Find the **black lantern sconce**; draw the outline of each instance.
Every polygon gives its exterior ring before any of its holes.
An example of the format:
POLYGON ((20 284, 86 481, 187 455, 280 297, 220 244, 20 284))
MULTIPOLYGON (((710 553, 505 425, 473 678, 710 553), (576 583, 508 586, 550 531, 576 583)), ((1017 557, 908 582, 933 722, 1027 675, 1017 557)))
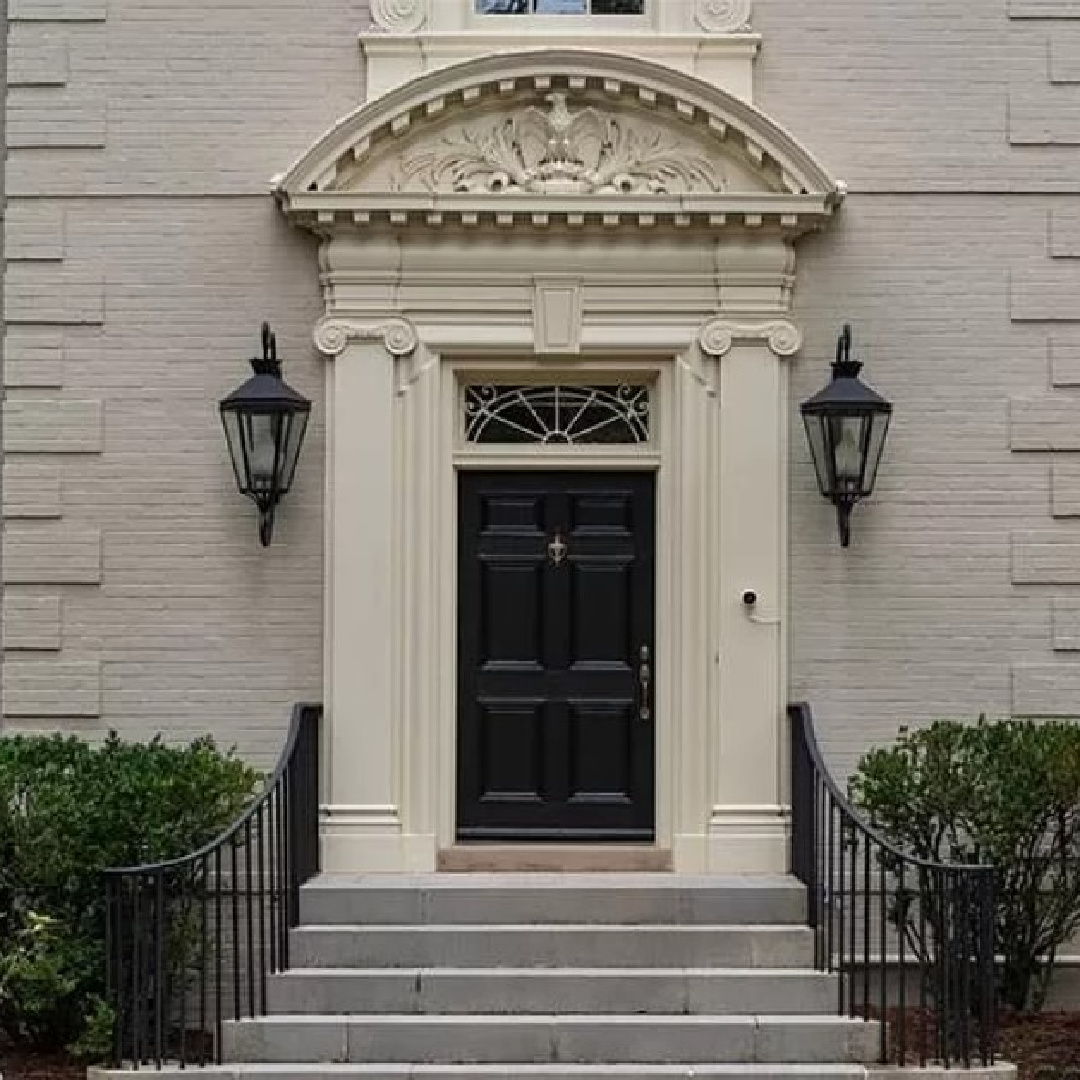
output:
POLYGON ((846 548, 850 542, 850 515, 855 504, 872 493, 883 450, 893 406, 859 379, 862 363, 851 358, 852 334, 850 325, 845 325, 838 341, 832 379, 828 386, 800 405, 821 494, 836 505, 841 545, 846 548))
POLYGON ((219 406, 234 471, 239 491, 253 500, 259 510, 259 537, 263 546, 270 545, 276 504, 290 489, 311 410, 311 403, 283 381, 277 353, 276 338, 265 322, 262 327, 262 356, 251 359, 254 375, 220 402, 219 406))

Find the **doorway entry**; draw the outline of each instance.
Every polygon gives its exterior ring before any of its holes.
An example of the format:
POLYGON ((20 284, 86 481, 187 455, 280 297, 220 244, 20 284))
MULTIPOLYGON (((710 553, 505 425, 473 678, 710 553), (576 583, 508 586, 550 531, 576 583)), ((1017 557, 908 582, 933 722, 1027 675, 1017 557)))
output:
POLYGON ((654 472, 493 472, 462 472, 459 478, 457 836, 461 841, 650 842, 655 836, 655 524, 656 504, 654 472))

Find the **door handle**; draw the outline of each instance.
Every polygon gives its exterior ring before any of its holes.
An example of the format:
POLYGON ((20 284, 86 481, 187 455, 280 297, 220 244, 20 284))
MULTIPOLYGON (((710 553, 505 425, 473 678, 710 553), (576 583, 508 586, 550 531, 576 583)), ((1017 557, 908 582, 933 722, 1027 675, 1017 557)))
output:
POLYGON ((639 719, 644 722, 651 720, 651 690, 652 680, 651 653, 648 645, 644 645, 640 648, 638 673, 639 685, 639 719))

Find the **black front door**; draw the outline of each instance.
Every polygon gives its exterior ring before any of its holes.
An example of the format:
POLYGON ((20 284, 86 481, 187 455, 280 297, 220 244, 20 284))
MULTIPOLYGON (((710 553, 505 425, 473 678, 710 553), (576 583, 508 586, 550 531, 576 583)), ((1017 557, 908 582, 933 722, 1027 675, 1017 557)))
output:
POLYGON ((457 833, 462 840, 646 840, 654 837, 654 576, 655 478, 650 473, 502 473, 464 473, 460 479, 458 744, 457 833))

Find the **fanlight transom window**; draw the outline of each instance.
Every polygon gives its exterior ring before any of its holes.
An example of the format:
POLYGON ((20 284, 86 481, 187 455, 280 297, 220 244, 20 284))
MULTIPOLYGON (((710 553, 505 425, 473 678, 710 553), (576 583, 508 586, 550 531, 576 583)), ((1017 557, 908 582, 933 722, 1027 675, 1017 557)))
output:
POLYGON ((475 0, 475 8, 478 14, 492 15, 643 15, 645 11, 645 0, 475 0))
POLYGON ((650 433, 650 389, 647 384, 624 384, 606 385, 521 385, 486 384, 465 387, 464 400, 465 434, 467 441, 477 443, 572 445, 577 444, 636 444, 648 441, 650 433))

